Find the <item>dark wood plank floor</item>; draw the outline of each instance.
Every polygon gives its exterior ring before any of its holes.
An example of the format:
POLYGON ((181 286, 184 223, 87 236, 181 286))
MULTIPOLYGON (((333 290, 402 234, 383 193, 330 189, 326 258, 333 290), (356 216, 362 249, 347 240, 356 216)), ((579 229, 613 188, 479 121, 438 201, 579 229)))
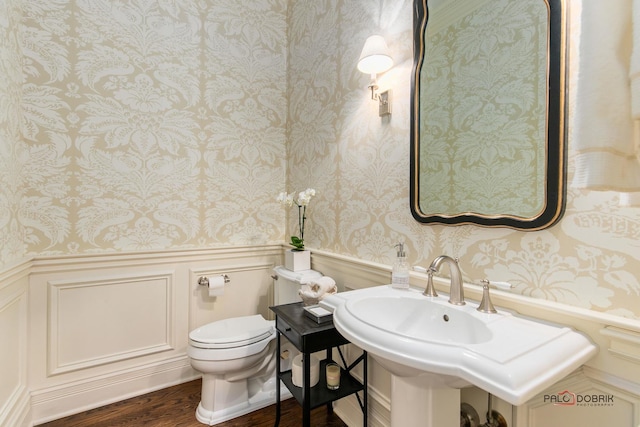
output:
MULTIPOLYGON (((40 426, 53 427, 116 427, 120 426, 133 427, 141 426, 160 427, 201 427, 205 425, 198 422, 195 417, 195 411, 200 399, 201 380, 197 380, 140 396, 43 424, 40 426)), ((217 424, 216 427, 273 427, 275 420, 275 404, 263 409, 223 423, 217 424)), ((301 406, 292 398, 282 402, 282 413, 280 427, 300 427, 302 420, 301 406)), ((347 427, 337 415, 328 413, 325 407, 320 407, 312 411, 311 421, 313 426, 332 427, 347 427)))

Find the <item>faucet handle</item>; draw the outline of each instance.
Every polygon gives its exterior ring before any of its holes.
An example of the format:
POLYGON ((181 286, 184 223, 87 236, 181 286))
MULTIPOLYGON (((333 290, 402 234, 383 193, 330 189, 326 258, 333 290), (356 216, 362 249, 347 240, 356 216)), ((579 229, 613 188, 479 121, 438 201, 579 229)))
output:
POLYGON ((490 283, 488 279, 484 279, 480 282, 482 282, 483 290, 483 294, 481 302, 477 309, 477 311, 484 313, 497 313, 497 311, 493 305, 490 298, 490 283))
POLYGON ((427 286, 424 290, 423 295, 431 297, 438 297, 438 295, 433 284, 433 275, 436 271, 437 270, 433 268, 429 268, 427 271, 428 278, 427 281, 427 286))
POLYGON ((423 294, 423 295, 431 297, 438 297, 438 295, 433 284, 433 275, 436 271, 436 269, 432 267, 428 268, 429 269, 419 266, 414 266, 414 270, 422 273, 426 273, 428 276, 427 281, 427 285, 423 294))

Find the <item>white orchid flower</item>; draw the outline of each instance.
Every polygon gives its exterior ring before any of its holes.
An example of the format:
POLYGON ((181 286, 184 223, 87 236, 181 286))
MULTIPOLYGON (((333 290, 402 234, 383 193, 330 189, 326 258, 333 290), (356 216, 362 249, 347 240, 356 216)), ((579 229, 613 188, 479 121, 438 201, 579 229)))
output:
POLYGON ((294 193, 289 194, 286 192, 281 192, 277 197, 277 201, 286 206, 292 206, 295 204, 298 208, 298 218, 300 237, 296 236, 291 236, 291 243, 289 243, 297 249, 293 250, 304 250, 304 232, 306 217, 306 209, 312 197, 317 193, 313 188, 307 188, 307 189, 299 193, 297 200, 294 200, 294 193))
POLYGON ((315 190, 310 188, 309 188, 304 191, 299 193, 297 203, 300 206, 306 206, 310 203, 311 197, 315 195, 315 190))

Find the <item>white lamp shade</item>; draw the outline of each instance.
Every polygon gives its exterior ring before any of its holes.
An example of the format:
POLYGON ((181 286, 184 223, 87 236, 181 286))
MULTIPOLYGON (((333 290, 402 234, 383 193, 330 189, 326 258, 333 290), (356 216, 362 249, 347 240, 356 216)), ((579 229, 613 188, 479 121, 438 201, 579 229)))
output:
POLYGON ((357 67, 359 71, 369 74, 376 74, 384 72, 390 69, 393 65, 393 60, 390 55, 387 45, 383 37, 379 35, 374 35, 369 37, 368 37, 362 50, 357 67))

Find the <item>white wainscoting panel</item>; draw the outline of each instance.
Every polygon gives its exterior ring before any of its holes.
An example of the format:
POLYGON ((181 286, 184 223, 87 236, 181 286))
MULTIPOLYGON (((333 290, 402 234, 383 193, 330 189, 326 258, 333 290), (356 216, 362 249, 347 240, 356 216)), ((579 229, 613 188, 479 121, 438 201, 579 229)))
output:
POLYGON ((24 324, 26 307, 24 299, 18 295, 11 299, 0 300, 0 341, 2 344, 2 351, 0 351, 0 377, 3 379, 0 382, 0 401, 7 402, 11 400, 19 391, 21 386, 25 385, 25 371, 24 367, 25 345, 25 337, 20 335, 24 328, 24 324))
MULTIPOLYGON (((0 375, 9 382, 0 381, 0 426, 8 420, 24 419, 29 393, 33 420, 35 424, 195 378, 198 374, 190 368, 186 353, 189 331, 202 324, 229 317, 259 313, 269 318, 273 295, 272 267, 282 261, 282 248, 279 244, 253 247, 214 248, 207 250, 95 255, 35 259, 26 276, 7 286, 0 274, 0 340, 11 343, 10 353, 0 355, 0 375), (222 296, 212 297, 196 282, 200 275, 227 274, 231 280, 222 296)), ((571 326, 590 336, 600 346, 600 352, 581 370, 550 388, 547 394, 564 392, 614 396, 615 405, 571 408, 550 404, 542 394, 513 410, 513 427, 600 425, 627 427, 640 427, 640 329, 639 322, 497 291, 493 292, 493 302, 498 307, 514 310, 526 315, 571 326)), ((389 266, 367 263, 330 253, 314 250, 311 267, 337 280, 340 291, 387 284, 390 276, 389 266)), ((386 426, 390 417, 390 375, 373 361, 370 365, 370 419, 373 426, 386 426)), ((355 399, 346 399, 335 408, 344 419, 356 422, 362 417, 355 399)), ((469 299, 478 300, 482 294, 480 287, 468 285, 464 292, 469 299)), ((425 275, 411 272, 411 284, 424 287, 425 275)), ((445 281, 436 281, 437 290, 448 292, 445 281)))
POLYGON ((578 371, 553 386, 531 400, 518 410, 518 426, 537 427, 597 426, 635 427, 640 425, 640 420, 637 408, 640 408, 640 402, 638 386, 628 383, 630 390, 614 385, 626 381, 586 368, 578 371))
POLYGON ((5 272, 0 272, 0 426, 17 426, 28 425, 30 414, 30 400, 27 377, 28 369, 27 338, 28 306, 27 290, 28 286, 28 265, 25 264, 5 272))
POLYGON ((612 355, 619 358, 626 359, 634 363, 640 363, 640 332, 630 330, 611 326, 607 326, 599 330, 601 334, 609 339, 608 350, 612 355))
POLYGON ((172 349, 174 345, 172 325, 173 313, 173 293, 174 271, 168 271, 136 276, 127 275, 97 280, 53 281, 49 283, 48 311, 49 315, 48 374, 53 375, 142 356, 172 349))
POLYGON ((189 331, 197 325, 228 317, 260 313, 268 317, 273 285, 271 269, 282 259, 282 245, 223 247, 206 249, 103 254, 34 258, 28 280, 28 332, 23 335, 28 337, 28 391, 31 396, 31 414, 33 423, 38 424, 197 378, 201 375, 191 368, 187 352, 189 331), (228 274, 231 280, 223 296, 212 298, 197 282, 199 275, 228 274))

